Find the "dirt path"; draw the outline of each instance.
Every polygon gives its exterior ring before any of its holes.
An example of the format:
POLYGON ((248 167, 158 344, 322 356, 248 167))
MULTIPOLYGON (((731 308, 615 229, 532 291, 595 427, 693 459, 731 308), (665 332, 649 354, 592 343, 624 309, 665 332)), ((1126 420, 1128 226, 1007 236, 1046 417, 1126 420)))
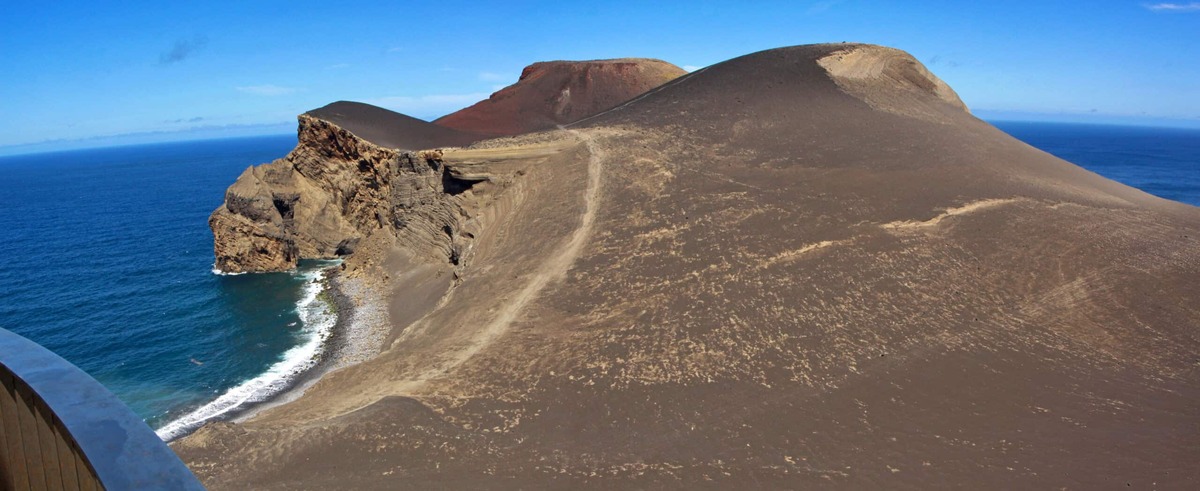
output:
MULTIPOLYGON (((579 224, 564 243, 550 255, 528 276, 524 285, 510 297, 502 302, 482 325, 463 325, 458 331, 462 338, 456 342, 421 354, 421 359, 431 363, 427 367, 404 379, 392 379, 390 374, 380 373, 368 386, 359 388, 354 394, 339 393, 335 399, 326 399, 320 404, 326 417, 349 413, 370 405, 385 397, 398 395, 417 396, 431 381, 444 377, 482 351, 509 330, 530 303, 540 295, 546 287, 564 278, 580 254, 592 234, 599 204, 603 166, 606 156, 591 134, 585 131, 562 128, 584 144, 588 150, 587 177, 583 211, 579 224)), ((484 152, 475 152, 483 156, 490 156, 496 152, 488 150, 484 152)), ((310 415, 308 421, 322 421, 310 415)))
POLYGON ((476 355, 504 333, 530 302, 539 296, 546 286, 565 277, 591 235, 597 212, 605 153, 595 142, 595 137, 584 131, 568 129, 559 126, 560 130, 568 132, 583 142, 589 153, 587 186, 584 196, 584 209, 579 226, 575 229, 567 242, 541 265, 529 278, 525 286, 500 308, 489 323, 473 335, 467 346, 452 353, 442 362, 411 380, 403 382, 399 388, 401 393, 411 393, 431 380, 444 375, 476 355))
POLYGON ((470 347, 455 354, 454 358, 441 370, 444 372, 466 361, 487 346, 504 332, 524 309, 528 303, 537 297, 547 285, 563 278, 575 261, 591 234, 598 206, 598 199, 604 155, 595 143, 593 137, 587 133, 576 130, 562 129, 581 139, 587 148, 589 154, 587 186, 584 197, 585 208, 579 227, 575 229, 567 243, 551 257, 531 276, 527 284, 506 304, 497 312, 496 316, 475 338, 470 347))

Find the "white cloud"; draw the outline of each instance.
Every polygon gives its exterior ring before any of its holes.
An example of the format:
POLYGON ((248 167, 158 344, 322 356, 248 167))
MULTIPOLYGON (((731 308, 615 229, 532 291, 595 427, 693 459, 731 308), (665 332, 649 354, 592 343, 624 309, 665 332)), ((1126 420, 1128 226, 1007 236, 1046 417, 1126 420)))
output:
POLYGON ((1148 10, 1159 12, 1200 12, 1200 2, 1192 2, 1190 3, 1161 3, 1144 5, 1148 10))
POLYGON ((265 85, 249 86, 235 87, 238 91, 251 94, 265 96, 278 96, 290 94, 300 91, 301 89, 290 87, 283 87, 270 84, 265 85))
POLYGON ((509 76, 492 72, 482 72, 478 74, 479 80, 489 82, 505 82, 513 79, 516 77, 509 77, 509 76))
POLYGON ((391 47, 386 50, 387 53, 391 53, 400 52, 404 50, 405 49, 401 46, 393 46, 395 47, 391 47))
POLYGON ((392 96, 366 100, 364 102, 416 117, 431 117, 444 115, 473 104, 481 100, 488 98, 490 94, 484 93, 470 93, 466 94, 440 94, 420 96, 392 96))
POLYGON ((683 65, 681 68, 688 72, 693 72, 703 67, 692 65, 683 65))

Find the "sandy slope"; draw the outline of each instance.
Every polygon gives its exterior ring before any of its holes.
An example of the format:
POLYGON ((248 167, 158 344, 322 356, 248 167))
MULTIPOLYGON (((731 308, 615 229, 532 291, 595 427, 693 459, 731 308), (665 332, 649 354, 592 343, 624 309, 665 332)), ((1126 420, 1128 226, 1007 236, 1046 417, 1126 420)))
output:
POLYGON ((298 400, 242 424, 213 424, 174 446, 212 489, 453 487, 518 488, 906 488, 1195 487, 1198 483, 1200 319, 1200 211, 1114 183, 1022 144, 969 115, 936 78, 904 53, 859 45, 817 45, 762 51, 682 77, 620 107, 562 130, 490 141, 445 156, 445 166, 500 176, 455 197, 471 219, 468 258, 458 270, 386 240, 368 241, 348 262, 349 274, 371 279, 392 308, 393 333, 379 357, 329 375, 298 400), (840 55, 852 69, 830 69, 840 55))

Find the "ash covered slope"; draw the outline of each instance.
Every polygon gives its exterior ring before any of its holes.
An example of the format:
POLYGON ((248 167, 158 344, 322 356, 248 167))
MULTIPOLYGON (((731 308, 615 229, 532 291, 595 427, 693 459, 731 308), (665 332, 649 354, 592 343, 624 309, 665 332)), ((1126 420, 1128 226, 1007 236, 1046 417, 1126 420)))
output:
POLYGON ((362 139, 381 147, 408 150, 416 150, 450 146, 460 146, 481 139, 482 135, 459 131, 368 104, 348 101, 339 101, 307 112, 306 115, 334 124, 362 139))
POLYGON ((525 68, 517 82, 493 94, 487 99, 436 120, 435 124, 464 131, 494 135, 512 135, 555 128, 558 124, 566 124, 611 108, 686 73, 682 68, 660 60, 633 58, 586 61, 557 61, 536 63, 525 68))
POLYGON ((472 150, 446 153, 445 165, 520 166, 505 199, 473 230, 472 259, 443 297, 414 317, 407 302, 417 293, 401 282, 392 285, 393 338, 379 358, 330 374, 298 400, 241 425, 212 424, 175 447, 211 488, 447 487, 726 488, 752 483, 765 488, 1095 487, 1154 483, 1165 488, 1196 488, 1200 349, 1200 211, 1113 183, 1016 141, 968 114, 948 89, 905 53, 867 45, 816 45, 758 52, 682 77, 628 104, 562 131, 482 143, 472 150))

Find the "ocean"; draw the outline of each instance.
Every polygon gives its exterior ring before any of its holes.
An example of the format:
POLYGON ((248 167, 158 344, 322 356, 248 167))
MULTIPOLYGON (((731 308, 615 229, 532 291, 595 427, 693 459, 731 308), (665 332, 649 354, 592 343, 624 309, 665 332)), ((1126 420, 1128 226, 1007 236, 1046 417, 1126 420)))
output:
MULTIPOLYGON (((0 283, 6 286, 0 301, 0 325, 46 346, 97 378, 168 439, 185 433, 207 420, 228 416, 287 387, 297 374, 312 366, 336 318, 321 296, 323 263, 306 262, 294 273, 215 275, 207 216, 223 201, 223 192, 247 166, 280 158, 296 144, 294 135, 120 147, 0 158, 0 240, 8 252, 0 267, 0 283)), ((995 122, 997 127, 1035 146, 1098 173, 1169 199, 1200 206, 1200 130, 1034 123, 995 122)))
POLYGON ((1200 129, 1047 123, 997 121, 990 123, 1007 133, 1033 146, 1106 177, 1140 189, 1154 195, 1200 207, 1200 129))
POLYGON ((264 137, 120 147, 0 158, 0 240, 8 252, 0 267, 0 284, 6 285, 0 304, 0 326, 46 346, 98 379, 166 438, 181 434, 204 420, 223 415, 278 391, 312 362, 320 340, 336 320, 317 296, 321 288, 321 264, 308 263, 294 273, 225 276, 214 274, 212 244, 206 217, 222 203, 224 190, 247 166, 270 161, 286 154, 297 143, 294 136, 264 137))

